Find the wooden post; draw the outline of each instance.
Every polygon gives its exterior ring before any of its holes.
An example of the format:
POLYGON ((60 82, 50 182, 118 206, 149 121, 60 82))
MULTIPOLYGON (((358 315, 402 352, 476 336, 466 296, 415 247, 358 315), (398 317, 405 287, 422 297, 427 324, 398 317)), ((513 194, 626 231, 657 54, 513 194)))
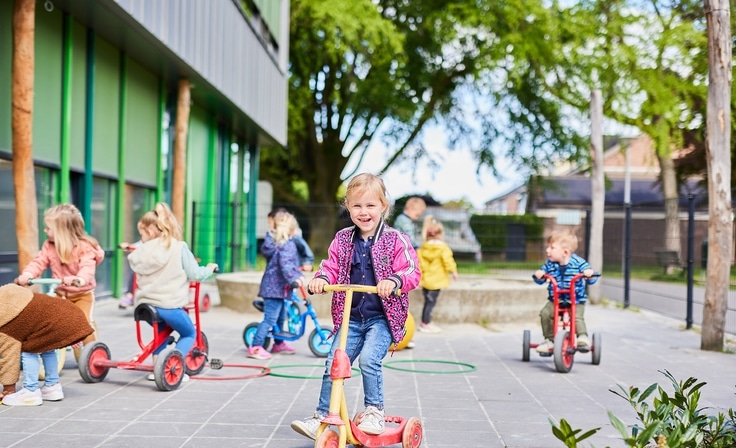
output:
POLYGON ((707 138, 706 142, 709 207, 707 276, 704 301, 701 341, 701 350, 723 351, 724 342, 725 319, 729 295, 731 254, 733 246, 733 220, 731 202, 731 169, 730 146, 731 121, 732 45, 730 30, 730 5, 728 0, 705 0, 705 11, 707 23, 709 75, 707 106, 707 138))
POLYGON ((12 95, 12 137, 13 177, 16 214, 16 232, 18 251, 18 265, 21 270, 31 261, 38 251, 38 216, 32 146, 34 86, 34 63, 35 17, 35 0, 15 0, 13 16, 12 95))
POLYGON ((185 201, 186 161, 188 130, 188 126, 190 111, 190 84, 188 79, 180 79, 178 86, 178 93, 176 117, 173 162, 173 166, 171 206, 173 213, 184 228, 185 201))
MULTIPOLYGON (((600 90, 592 90, 591 95, 591 158, 592 162, 591 193, 591 227, 589 258, 589 262, 593 270, 600 272, 603 267, 603 232, 605 201, 604 166, 603 153, 602 118, 602 99, 600 90)), ((599 303, 601 298, 600 282, 588 287, 590 303, 599 303)))

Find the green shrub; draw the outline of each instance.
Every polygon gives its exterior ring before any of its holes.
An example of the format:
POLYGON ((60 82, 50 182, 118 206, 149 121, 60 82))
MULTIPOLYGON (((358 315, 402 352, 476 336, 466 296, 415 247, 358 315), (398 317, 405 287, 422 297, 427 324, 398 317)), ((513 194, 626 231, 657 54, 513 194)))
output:
POLYGON ((516 224, 520 224, 524 226, 527 241, 538 241, 543 238, 544 224, 544 218, 532 215, 474 215, 470 217, 470 226, 484 253, 501 253, 506 249, 507 243, 508 225, 516 224))
MULTIPOLYGON (((609 411, 608 415, 611 423, 623 435, 623 440, 627 447, 648 448, 726 448, 736 446, 736 416, 731 408, 726 415, 719 413, 715 416, 706 414, 704 408, 698 408, 700 389, 707 384, 692 377, 683 382, 678 381, 667 371, 659 371, 669 379, 675 391, 671 396, 656 382, 643 391, 635 387, 625 388, 619 385, 619 390, 610 391, 628 401, 636 412, 638 423, 627 426, 618 418, 609 411), (649 398, 655 391, 659 394, 649 402, 649 398)), ((553 434, 569 448, 577 447, 578 443, 594 435, 601 428, 596 428, 581 434, 582 429, 573 429, 566 420, 561 419, 559 426, 550 420, 553 434)))

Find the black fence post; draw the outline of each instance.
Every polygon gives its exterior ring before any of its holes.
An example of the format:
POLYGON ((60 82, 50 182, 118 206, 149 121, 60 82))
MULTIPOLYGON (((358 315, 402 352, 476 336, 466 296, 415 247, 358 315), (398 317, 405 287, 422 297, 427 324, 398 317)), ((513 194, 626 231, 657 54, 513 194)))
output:
POLYGON ((591 222, 591 209, 587 208, 585 212, 586 221, 585 230, 585 259, 588 260, 590 255, 590 244, 591 222))
POLYGON ((628 308, 630 304, 630 273, 631 269, 630 265, 631 261, 631 252, 630 248, 631 234, 631 224, 632 216, 631 203, 627 202, 625 205, 625 215, 624 238, 624 308, 628 308))
POLYGON ((688 229, 687 252, 687 279, 686 320, 686 328, 691 330, 693 322, 693 281, 694 259, 694 194, 688 194, 688 229))

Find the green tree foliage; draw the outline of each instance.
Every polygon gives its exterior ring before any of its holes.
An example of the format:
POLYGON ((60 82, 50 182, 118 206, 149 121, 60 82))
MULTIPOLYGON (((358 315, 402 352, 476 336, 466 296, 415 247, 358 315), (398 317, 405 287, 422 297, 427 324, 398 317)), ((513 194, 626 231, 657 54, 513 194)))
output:
MULTIPOLYGON (((511 142, 503 155, 520 158, 525 165, 538 166, 551 156, 566 159, 581 153, 586 141, 569 128, 559 100, 535 88, 544 84, 525 61, 534 60, 533 53, 551 50, 532 43, 546 42, 556 28, 555 12, 542 0, 421 0, 292 0, 289 81, 289 145, 287 151, 263 150, 261 176, 273 184, 277 201, 300 202, 292 187, 295 178, 307 183, 310 202, 334 204, 339 185, 358 170, 370 144, 379 137, 390 150, 382 172, 398 160, 415 160, 426 155, 420 136, 427 125, 442 120, 448 130, 448 138, 452 147, 463 145, 471 149, 480 163, 493 167, 496 156, 490 148, 497 139, 511 142), (533 148, 532 154, 521 152, 522 148, 533 148), (349 161, 355 170, 346 170, 349 161)), ((336 217, 327 212, 312 217, 312 228, 333 228, 336 217)), ((314 233, 309 241, 317 251, 325 249, 329 240, 314 233)))

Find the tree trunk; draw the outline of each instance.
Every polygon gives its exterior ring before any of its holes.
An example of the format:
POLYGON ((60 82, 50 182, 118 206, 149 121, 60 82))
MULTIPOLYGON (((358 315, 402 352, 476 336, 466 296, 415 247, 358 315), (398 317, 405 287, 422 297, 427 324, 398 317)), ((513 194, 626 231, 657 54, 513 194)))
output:
MULTIPOLYGON (((657 148, 657 155, 661 172, 661 183, 663 192, 665 208, 665 238, 664 245, 666 249, 674 251, 680 256, 681 254, 680 225, 679 212, 679 194, 677 185, 674 165, 672 157, 671 148, 657 148)), ((667 269, 675 269, 675 267, 670 267, 667 269)))
POLYGON ((190 113, 190 84, 188 79, 180 79, 178 85, 178 93, 176 117, 173 162, 172 186, 171 205, 172 211, 181 224, 184 225, 185 203, 186 161, 187 149, 188 125, 190 113))
MULTIPOLYGON (((588 261, 594 270, 600 272, 603 267, 603 235, 605 200, 604 168, 602 126, 602 99, 600 90, 592 90, 591 95, 591 150, 592 168, 591 191, 591 229, 589 255, 588 261)), ((596 283, 588 287, 589 300, 594 304, 599 303, 601 298, 600 283, 596 283)))
POLYGON ((18 251, 18 265, 21 270, 31 261, 38 251, 38 216, 32 146, 34 81, 35 0, 15 0, 13 22, 12 90, 12 137, 13 177, 16 214, 16 231, 18 251))
POLYGON ((728 0, 705 0, 705 9, 707 21, 709 72, 709 81, 707 105, 707 134, 706 149, 708 174, 709 212, 707 276, 704 303, 701 342, 701 350, 723 351, 724 333, 730 278, 731 253, 733 248, 732 234, 731 181, 730 139, 731 123, 731 90, 732 46, 730 32, 730 6, 728 0))

